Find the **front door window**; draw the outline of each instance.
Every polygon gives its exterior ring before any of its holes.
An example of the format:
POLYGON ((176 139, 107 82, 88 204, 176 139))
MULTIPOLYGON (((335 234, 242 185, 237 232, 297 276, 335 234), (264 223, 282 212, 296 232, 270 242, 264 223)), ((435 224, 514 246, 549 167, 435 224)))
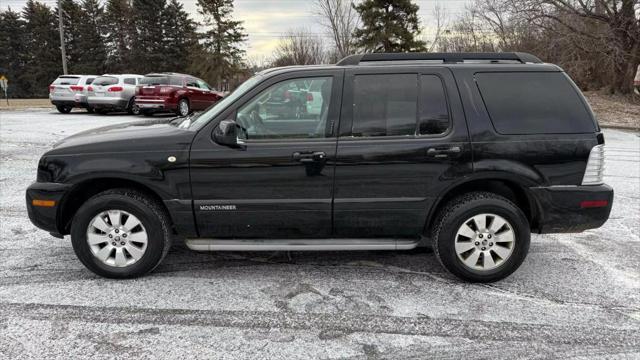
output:
POLYGON ((237 123, 245 129, 248 139, 289 139, 322 138, 327 137, 331 132, 331 124, 327 124, 328 110, 330 105, 331 91, 333 82, 332 77, 316 77, 285 80, 273 85, 263 91, 238 110, 237 117, 237 123))

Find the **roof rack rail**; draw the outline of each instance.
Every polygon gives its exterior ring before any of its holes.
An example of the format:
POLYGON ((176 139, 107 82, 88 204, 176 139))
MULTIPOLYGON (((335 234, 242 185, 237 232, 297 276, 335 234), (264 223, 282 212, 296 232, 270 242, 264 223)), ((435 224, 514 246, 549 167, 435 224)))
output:
POLYGON ((446 63, 460 63, 466 60, 509 61, 518 61, 522 63, 542 63, 542 61, 537 57, 528 53, 520 52, 501 52, 499 53, 376 53, 360 54, 348 56, 339 61, 336 65, 341 66, 358 65, 362 62, 406 61, 414 61, 429 60, 433 61, 440 60, 446 63))

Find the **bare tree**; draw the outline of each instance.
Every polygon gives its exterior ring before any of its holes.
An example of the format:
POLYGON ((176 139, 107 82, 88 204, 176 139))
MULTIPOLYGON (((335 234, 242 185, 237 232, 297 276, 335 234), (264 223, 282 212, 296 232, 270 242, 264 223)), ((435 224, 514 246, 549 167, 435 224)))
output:
POLYGON ((436 3, 433 12, 433 16, 436 22, 436 31, 435 36, 428 50, 429 52, 433 51, 440 41, 441 36, 442 37, 446 27, 447 27, 448 17, 446 9, 441 6, 440 3, 436 3))
POLYGON ((437 42, 437 47, 440 52, 489 52, 498 51, 493 41, 494 37, 484 28, 480 17, 474 7, 469 7, 466 12, 453 21, 449 27, 446 36, 441 35, 437 42))
POLYGON ((519 6, 522 13, 526 13, 531 20, 542 26, 550 21, 560 25, 575 38, 585 39, 604 47, 605 51, 613 67, 613 79, 609 86, 612 92, 630 93, 632 89, 632 83, 635 72, 640 61, 640 12, 638 0, 508 0, 513 4, 519 6), (585 23, 592 24, 587 30, 581 25, 585 23), (577 27, 574 19, 581 19, 577 27))
POLYGON ((275 58, 273 61, 273 66, 306 65, 322 64, 326 58, 323 45, 321 38, 305 30, 300 29, 291 31, 285 35, 278 45, 275 51, 275 58))
POLYGON ((320 24, 326 28, 327 32, 331 35, 335 51, 334 60, 353 54, 356 49, 353 40, 353 31, 357 28, 359 20, 357 11, 352 7, 353 2, 349 0, 315 0, 316 13, 320 16, 320 24))

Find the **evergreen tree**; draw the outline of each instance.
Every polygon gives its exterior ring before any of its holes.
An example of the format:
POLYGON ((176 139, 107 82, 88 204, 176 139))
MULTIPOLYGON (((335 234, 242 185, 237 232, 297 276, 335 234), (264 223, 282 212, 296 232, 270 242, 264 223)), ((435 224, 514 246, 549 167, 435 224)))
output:
MULTIPOLYGON (((61 0, 63 25, 64 29, 65 49, 67 61, 68 72, 71 74, 78 72, 75 66, 83 50, 78 43, 81 33, 77 22, 81 19, 83 15, 79 5, 72 0, 61 0)), ((57 8, 52 11, 56 16, 56 21, 59 13, 57 8)))
POLYGON ((176 0, 171 0, 167 5, 164 12, 164 22, 165 60, 163 66, 167 71, 184 71, 188 64, 190 53, 197 47, 197 42, 196 23, 190 18, 188 13, 184 9, 182 4, 176 0))
POLYGON ((81 15, 77 22, 77 27, 79 31, 79 36, 76 44, 79 50, 73 67, 74 71, 80 74, 92 74, 99 75, 106 72, 107 52, 104 35, 106 30, 104 20, 104 9, 100 4, 99 0, 84 0, 80 3, 81 15))
POLYGON ((241 21, 232 20, 233 0, 197 0, 199 12, 204 18, 204 25, 209 29, 202 34, 202 48, 193 55, 192 68, 197 74, 206 79, 218 89, 223 89, 222 79, 230 79, 239 72, 242 66, 242 58, 246 52, 240 46, 247 38, 241 21))
POLYGON ((25 89, 23 80, 26 61, 25 29, 26 25, 25 21, 20 18, 20 14, 9 9, 0 13, 0 49, 4 49, 0 53, 0 65, 3 69, 2 72, 9 80, 9 87, 8 96, 13 97, 26 97, 30 95, 27 89, 25 89))
POLYGON ((23 83, 27 92, 33 96, 42 97, 46 97, 48 93, 48 86, 62 71, 59 34, 58 29, 57 18, 50 8, 43 4, 33 0, 28 0, 23 11, 23 17, 26 22, 25 27, 25 50, 26 59, 24 68, 23 83))
POLYGON ((357 45, 366 51, 379 52, 413 52, 425 50, 425 42, 416 38, 421 33, 418 15, 419 6, 415 4, 410 0, 365 0, 354 7, 361 17, 361 26, 353 32, 357 45))
POLYGON ((132 44, 135 33, 133 10, 128 0, 107 0, 103 23, 106 24, 105 29, 105 41, 107 49, 107 57, 106 72, 111 72, 115 73, 128 72, 133 63, 132 54, 132 44))
POLYGON ((164 38, 165 18, 163 15, 165 12, 166 4, 166 0, 133 0, 132 7, 136 16, 134 24, 135 28, 135 35, 132 42, 134 63, 130 71, 143 74, 154 71, 166 71, 165 57, 166 43, 164 38))

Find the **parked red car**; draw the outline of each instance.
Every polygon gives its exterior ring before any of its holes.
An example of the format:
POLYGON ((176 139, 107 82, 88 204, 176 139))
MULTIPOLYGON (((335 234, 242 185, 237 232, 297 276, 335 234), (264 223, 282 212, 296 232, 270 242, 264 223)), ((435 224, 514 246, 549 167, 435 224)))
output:
POLYGON ((136 92, 135 103, 140 109, 141 113, 148 117, 159 112, 174 112, 181 116, 186 116, 193 111, 203 110, 215 103, 222 98, 222 94, 214 90, 204 81, 200 79, 189 75, 176 73, 155 73, 147 75, 141 80, 136 92))

